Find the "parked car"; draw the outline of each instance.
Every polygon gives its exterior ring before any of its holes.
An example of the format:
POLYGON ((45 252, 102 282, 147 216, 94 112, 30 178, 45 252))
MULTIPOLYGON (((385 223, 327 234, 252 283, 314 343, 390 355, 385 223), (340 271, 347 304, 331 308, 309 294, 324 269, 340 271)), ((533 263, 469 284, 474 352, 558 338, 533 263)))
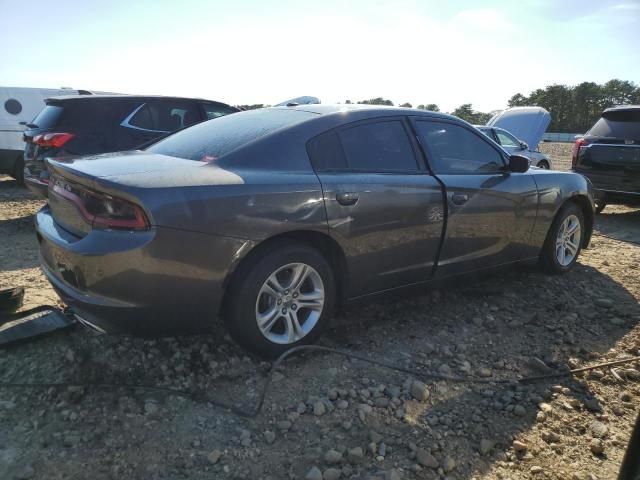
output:
POLYGON ((607 204, 626 204, 640 207, 640 105, 635 106, 621 106, 606 109, 600 118, 583 137, 577 139, 574 146, 572 161, 573 170, 589 178, 597 191, 596 196, 596 210, 599 214, 607 204))
POLYGON ((552 169, 553 165, 550 158, 538 150, 531 150, 527 143, 520 140, 504 129, 484 126, 475 126, 483 133, 492 140, 496 142, 504 148, 508 152, 512 154, 517 154, 525 156, 531 160, 532 165, 545 169, 552 169))
POLYGON ((219 102, 197 99, 155 96, 102 95, 98 96, 67 96, 47 99, 45 107, 27 127, 24 136, 25 183, 30 190, 39 196, 46 197, 49 175, 43 159, 75 155, 83 155, 131 150, 187 126, 239 111, 239 109, 219 102))
POLYGON ((522 155, 531 159, 532 165, 550 170, 553 166, 550 158, 539 151, 538 146, 551 120, 549 112, 540 107, 512 107, 497 114, 488 121, 487 125, 477 126, 483 133, 503 147, 509 153, 522 155))
POLYGON ((35 88, 13 87, 0 87, 0 174, 7 174, 15 178, 19 183, 23 183, 24 162, 23 158, 24 146, 23 134, 26 124, 32 120, 45 106, 45 99, 49 97, 74 94, 89 95, 93 93, 85 90, 35 88))
POLYGON ((581 249, 589 244, 593 220, 593 197, 588 179, 572 173, 529 169, 530 159, 507 153, 472 126, 452 116, 416 110, 358 105, 308 105, 247 111, 197 125, 171 135, 143 151, 47 161, 53 177, 49 185, 49 203, 36 216, 43 271, 60 296, 83 322, 101 331, 143 334, 200 332, 209 330, 218 314, 223 317, 232 336, 245 347, 268 357, 292 347, 316 340, 329 321, 336 304, 403 288, 424 286, 460 275, 538 259, 549 272, 561 273, 573 268, 581 249))

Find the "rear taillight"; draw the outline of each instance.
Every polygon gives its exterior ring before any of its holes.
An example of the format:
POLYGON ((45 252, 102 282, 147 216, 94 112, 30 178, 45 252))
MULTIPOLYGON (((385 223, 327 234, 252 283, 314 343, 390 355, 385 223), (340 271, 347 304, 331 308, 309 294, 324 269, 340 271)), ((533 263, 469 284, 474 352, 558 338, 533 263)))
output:
POLYGON ((33 138, 33 143, 39 146, 44 147, 49 147, 60 148, 72 138, 73 138, 75 134, 69 133, 58 132, 60 133, 51 133, 39 134, 33 138))
POLYGON ((572 167, 575 167, 577 164, 578 157, 580 153, 581 148, 588 145, 590 143, 589 141, 584 139, 585 138, 578 138, 575 142, 572 153, 572 167))
POLYGON ((150 227, 143 209, 132 202, 88 189, 80 186, 67 183, 59 179, 50 182, 50 190, 74 204, 85 221, 95 228, 102 229, 146 230, 150 227))

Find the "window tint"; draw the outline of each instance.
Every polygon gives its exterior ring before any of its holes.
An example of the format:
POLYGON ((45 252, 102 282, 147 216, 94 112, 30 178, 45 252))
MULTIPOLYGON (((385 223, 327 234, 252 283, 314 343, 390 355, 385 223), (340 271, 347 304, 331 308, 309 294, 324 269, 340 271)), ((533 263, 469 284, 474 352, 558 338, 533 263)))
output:
POLYGON ((148 101, 139 106, 131 118, 126 122, 130 126, 146 130, 165 132, 170 132, 199 122, 200 118, 195 103, 182 101, 148 101))
POLYGON ((347 169, 347 165, 345 156, 336 131, 330 131, 312 140, 308 145, 307 150, 313 166, 316 171, 339 170, 343 170, 347 169))
POLYGON ((625 111, 606 112, 591 129, 589 135, 605 137, 612 137, 622 139, 640 139, 640 110, 629 110, 625 111))
POLYGON ((496 130, 496 134, 499 140, 499 142, 502 146, 513 147, 518 147, 520 146, 518 141, 512 135, 508 134, 504 131, 496 130))
POLYGON ((353 170, 370 171, 414 171, 418 168, 413 151, 403 124, 399 121, 382 121, 373 123, 368 123, 341 130, 338 134, 342 144, 348 168, 353 170))
POLYGON ((222 117, 213 122, 204 122, 171 135, 148 148, 146 151, 188 159, 209 162, 214 162, 223 156, 242 146, 279 129, 305 121, 316 116, 314 113, 297 110, 271 109, 262 109, 242 112, 222 117))
POLYGON ((144 104, 142 106, 138 107, 138 109, 128 123, 132 126, 148 130, 153 130, 153 124, 151 116, 151 111, 148 105, 144 104))
POLYGON ((416 123, 418 136, 430 153, 428 160, 435 173, 445 173, 458 174, 492 172, 499 170, 505 164, 501 154, 489 144, 486 140, 461 126, 448 123, 418 121, 416 123))
POLYGON ((233 108, 226 105, 220 104, 206 103, 202 103, 203 107, 205 111, 206 116, 208 120, 216 118, 233 113, 237 112, 237 110, 233 108))

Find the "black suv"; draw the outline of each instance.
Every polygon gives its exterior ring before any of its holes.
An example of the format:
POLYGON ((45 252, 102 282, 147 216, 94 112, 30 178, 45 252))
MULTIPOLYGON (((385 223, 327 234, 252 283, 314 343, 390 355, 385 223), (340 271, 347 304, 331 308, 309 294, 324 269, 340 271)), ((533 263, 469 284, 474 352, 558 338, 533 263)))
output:
POLYGON ((240 111, 236 108, 222 103, 199 99, 153 96, 107 95, 75 96, 50 98, 45 101, 46 106, 27 128, 24 134, 26 144, 24 156, 25 162, 24 174, 25 184, 37 195, 46 197, 49 177, 43 160, 48 157, 87 155, 136 149, 179 129, 201 122, 240 111))
POLYGON ((595 124, 583 137, 577 139, 573 151, 572 162, 573 170, 589 178, 597 190, 596 203, 596 210, 599 214, 608 203, 615 204, 640 205, 640 105, 634 106, 619 106, 606 109, 599 120, 595 124))

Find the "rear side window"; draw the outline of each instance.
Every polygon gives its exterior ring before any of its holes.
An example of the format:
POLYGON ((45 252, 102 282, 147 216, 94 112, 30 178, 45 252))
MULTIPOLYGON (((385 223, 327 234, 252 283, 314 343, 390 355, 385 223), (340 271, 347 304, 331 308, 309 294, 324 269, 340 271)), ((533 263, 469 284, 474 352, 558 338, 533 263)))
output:
POLYGON ((46 129, 56 126, 57 122, 60 117, 64 107, 52 105, 47 105, 35 118, 32 123, 36 125, 40 128, 46 129))
POLYGON ((405 129, 401 121, 384 121, 364 124, 339 131, 339 135, 344 151, 349 169, 367 171, 414 171, 418 168, 414 154, 405 129))
POLYGON ((348 170, 368 172, 412 172, 418 170, 418 165, 406 131, 402 122, 398 120, 371 122, 343 129, 328 132, 312 140, 308 146, 308 153, 314 167, 317 171, 339 170, 348 170))
POLYGON ((203 103, 203 108, 204 108, 207 119, 208 120, 216 118, 233 113, 237 112, 238 110, 223 104, 203 103))
POLYGON ((137 106, 133 112, 122 122, 123 126, 132 128, 131 127, 144 130, 162 132, 170 132, 200 122, 200 116, 197 110, 196 103, 180 101, 149 101, 137 106))
POLYGON ((429 153, 428 160, 435 174, 474 174, 496 172, 504 166, 503 156, 482 137, 477 135, 463 127, 455 124, 423 121, 417 121, 416 126, 418 135, 421 141, 427 148, 429 153))
POLYGON ((344 153, 338 135, 335 131, 330 131, 313 139, 308 145, 307 150, 313 166, 316 171, 346 170, 348 167, 344 153))
POLYGON ((622 139, 631 139, 636 140, 640 139, 640 110, 629 110, 623 111, 606 112, 589 131, 589 135, 601 137, 610 137, 622 139))
POLYGON ((263 137, 280 129, 297 124, 317 116, 314 113, 290 109, 258 109, 224 116, 213 121, 204 122, 176 133, 156 143, 146 150, 150 152, 199 161, 214 162, 223 156, 259 138, 263 137))

